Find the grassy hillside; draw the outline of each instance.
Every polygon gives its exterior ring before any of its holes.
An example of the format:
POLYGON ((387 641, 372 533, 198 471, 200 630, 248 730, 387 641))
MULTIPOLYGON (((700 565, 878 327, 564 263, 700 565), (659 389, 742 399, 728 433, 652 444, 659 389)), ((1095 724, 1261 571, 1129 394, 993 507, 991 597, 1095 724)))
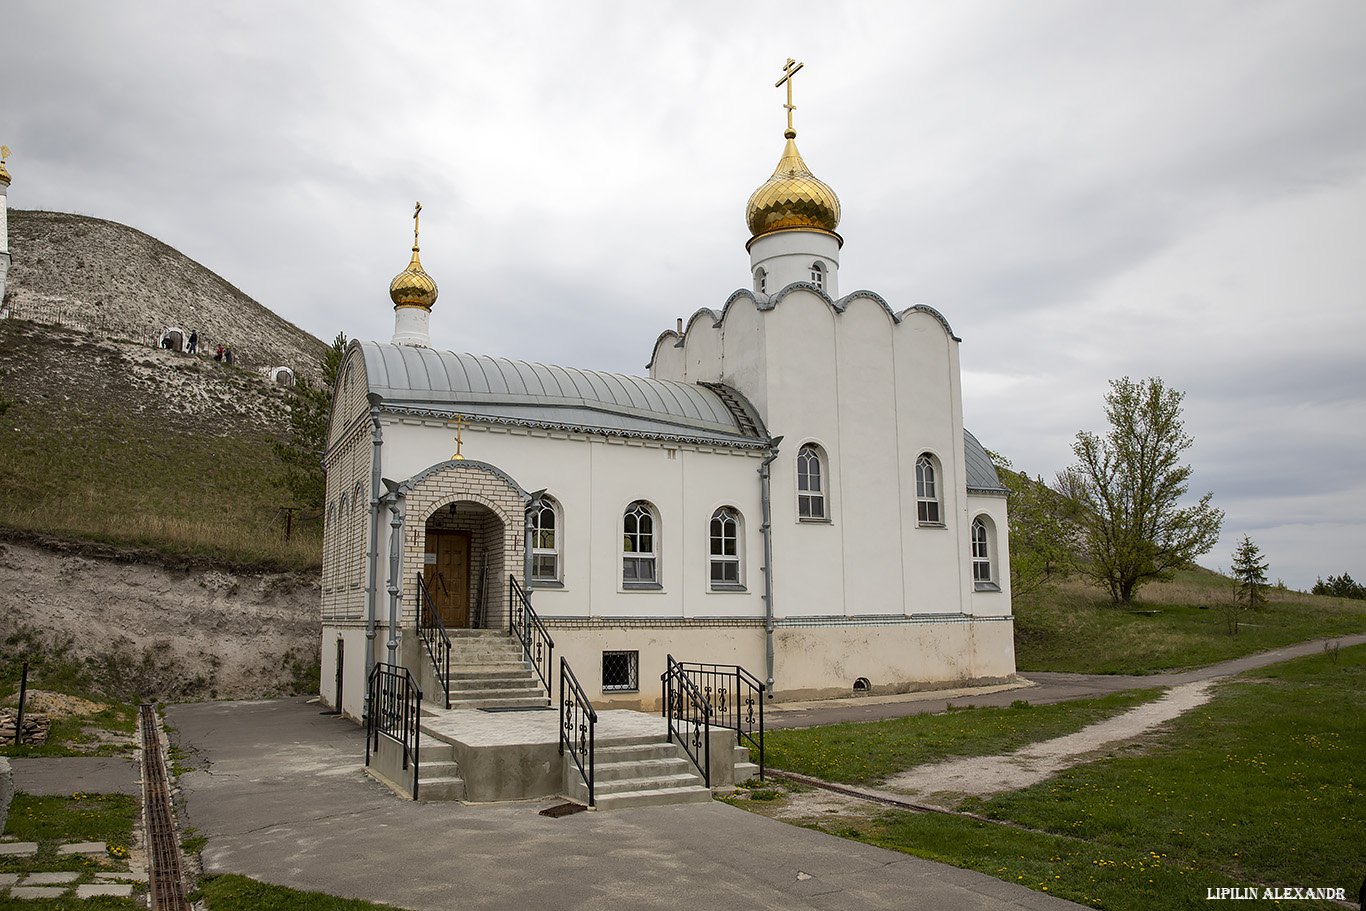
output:
POLYGON ((1035 599, 1037 603, 1016 602, 1016 658, 1018 670, 1092 673, 1147 674, 1212 663, 1321 636, 1366 632, 1366 602, 1315 596, 1287 590, 1270 589, 1267 604, 1255 612, 1242 612, 1237 635, 1229 635, 1222 608, 1234 599, 1233 581, 1203 568, 1179 572, 1171 582, 1149 584, 1140 591, 1140 599, 1128 607, 1114 606, 1103 591, 1080 580, 1065 582, 1052 594, 1035 599))
POLYGON ((0 421, 0 525, 19 530, 238 562, 313 569, 320 565, 320 531, 316 517, 295 522, 293 541, 284 542, 285 494, 271 483, 280 470, 270 446, 287 426, 288 391, 253 373, 213 361, 11 318, 0 322, 0 389, 14 404, 0 421))

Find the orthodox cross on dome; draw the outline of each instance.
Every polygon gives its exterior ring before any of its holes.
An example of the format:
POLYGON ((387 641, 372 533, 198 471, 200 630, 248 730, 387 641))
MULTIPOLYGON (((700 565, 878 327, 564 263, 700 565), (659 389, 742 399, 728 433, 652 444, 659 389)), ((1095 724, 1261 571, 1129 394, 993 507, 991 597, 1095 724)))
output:
POLYGON ((781 87, 785 82, 787 87, 787 100, 784 106, 787 111, 787 129, 785 133, 786 138, 795 138, 796 133, 793 124, 793 113, 795 106, 792 101, 792 77, 805 65, 789 57, 783 69, 784 76, 775 83, 775 87, 781 87))
POLYGON ((463 427, 467 423, 462 415, 457 414, 454 418, 456 429, 455 441, 456 443, 456 451, 451 458, 451 460, 464 460, 465 457, 461 454, 462 444, 462 439, 461 439, 463 427))
POLYGON ((5 145, 0 145, 0 165, 11 155, 11 151, 9 147, 5 145))
POLYGON ((415 223, 414 228, 414 249, 418 249, 419 218, 421 207, 420 201, 416 202, 413 218, 415 223))

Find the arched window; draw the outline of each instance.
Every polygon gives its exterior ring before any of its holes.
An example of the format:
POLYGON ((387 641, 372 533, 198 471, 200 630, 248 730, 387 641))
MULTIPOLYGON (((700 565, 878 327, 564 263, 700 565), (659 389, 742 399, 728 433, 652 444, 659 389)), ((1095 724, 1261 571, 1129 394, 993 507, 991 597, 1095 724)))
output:
POLYGON ((974 589, 978 591, 1000 591, 992 561, 992 553, 995 547, 994 534, 994 526, 988 517, 979 516, 973 520, 971 529, 974 589))
POLYGON ((974 583, 992 582, 990 551, 987 528, 982 519, 978 517, 972 523, 972 543, 973 573, 974 583))
POLYGON ((762 267, 758 267, 754 273, 754 283, 755 291, 759 293, 766 293, 766 285, 767 279, 766 270, 762 267))
POLYGON ((937 525, 942 524, 937 478, 937 467, 932 457, 928 454, 922 454, 916 461, 916 486, 918 517, 918 522, 923 525, 937 525))
POLYGON ((561 527, 559 503, 549 496, 543 496, 532 513, 532 583, 554 583, 560 581, 560 559, 561 527))
POLYGON ((797 459, 798 519, 821 520, 827 518, 823 462, 820 451, 815 445, 807 444, 800 449, 797 459))
POLYGON ((825 285, 825 268, 821 262, 817 261, 812 263, 810 272, 811 276, 811 281, 818 289, 824 289, 825 285))
POLYGON ((643 588, 656 589, 660 588, 657 569, 658 525, 656 513, 647 501, 636 501, 629 506, 623 517, 623 547, 622 580, 624 588, 643 588))
POLYGON ((709 582, 712 590, 737 590, 743 587, 741 559, 741 524, 739 512, 730 507, 721 507, 714 512, 709 522, 709 582))

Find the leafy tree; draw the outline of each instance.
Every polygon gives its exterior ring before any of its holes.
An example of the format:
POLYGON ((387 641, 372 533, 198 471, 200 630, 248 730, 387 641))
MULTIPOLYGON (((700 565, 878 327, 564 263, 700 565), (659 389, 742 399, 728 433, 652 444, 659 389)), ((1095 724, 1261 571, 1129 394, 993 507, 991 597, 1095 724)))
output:
POLYGON ((1183 393, 1167 388, 1158 377, 1135 383, 1126 378, 1111 381, 1105 400, 1110 431, 1104 436, 1079 431, 1072 448, 1078 462, 1064 473, 1066 483, 1073 488, 1082 505, 1086 558, 1080 565, 1081 571, 1107 589, 1115 603, 1130 603, 1139 587, 1149 581, 1169 579, 1172 570, 1184 567, 1215 546, 1224 513, 1211 505, 1212 493, 1206 493, 1195 506, 1179 507, 1193 470, 1180 462, 1181 453, 1193 445, 1181 418, 1183 393))
POLYGON ((1008 489, 1011 592, 1014 599, 1027 599, 1045 592, 1058 580, 1068 577, 1075 561, 1079 513, 1076 503, 1048 487, 1041 477, 1031 478, 1024 472, 1011 472, 1011 461, 1000 454, 988 451, 991 460, 1002 469, 998 473, 1001 483, 1008 489))
POLYGON ((1326 583, 1321 578, 1317 579, 1315 584, 1311 590, 1312 594, 1354 599, 1359 600, 1366 600, 1366 587, 1354 581, 1347 572, 1339 577, 1329 576, 1326 583))
POLYGON ((1239 602, 1246 602, 1247 608, 1253 611, 1266 601, 1266 597, 1261 590, 1267 586, 1267 572, 1270 566, 1264 559, 1260 549, 1246 534, 1234 551, 1231 572, 1237 582, 1236 597, 1239 602))
POLYGON ((288 441, 274 444, 275 456, 285 465, 285 473, 275 482, 303 506, 320 509, 325 503, 325 478, 321 463, 321 454, 324 450, 333 389, 340 364, 348 342, 344 333, 340 331, 321 361, 322 387, 316 387, 302 374, 296 379, 290 409, 291 436, 288 441))

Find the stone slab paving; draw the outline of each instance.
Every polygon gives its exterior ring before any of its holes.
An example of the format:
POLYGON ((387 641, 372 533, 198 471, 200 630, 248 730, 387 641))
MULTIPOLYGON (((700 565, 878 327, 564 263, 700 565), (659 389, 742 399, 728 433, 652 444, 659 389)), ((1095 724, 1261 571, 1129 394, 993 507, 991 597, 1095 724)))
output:
POLYGON ((7 888, 18 883, 21 874, 9 873, 7 874, 0 874, 0 889, 7 888))
POLYGON ((37 853, 38 847, 37 843, 21 842, 12 842, 10 843, 0 843, 0 856, 22 856, 33 855, 37 853))
POLYGON ((107 853, 107 845, 103 842, 83 842, 63 845, 59 846, 57 850, 58 855, 102 855, 107 853))
POLYGON ((81 876, 80 872, 35 872, 27 875, 24 880, 24 884, 31 886, 64 884, 73 882, 81 876))
POLYGON ((67 891, 66 887, 60 886, 20 886, 11 887, 10 896, 17 899, 29 899, 60 898, 67 891))
POLYGON ((76 886, 75 896, 82 899, 100 896, 131 897, 134 891, 134 886, 130 884, 93 883, 76 886))

